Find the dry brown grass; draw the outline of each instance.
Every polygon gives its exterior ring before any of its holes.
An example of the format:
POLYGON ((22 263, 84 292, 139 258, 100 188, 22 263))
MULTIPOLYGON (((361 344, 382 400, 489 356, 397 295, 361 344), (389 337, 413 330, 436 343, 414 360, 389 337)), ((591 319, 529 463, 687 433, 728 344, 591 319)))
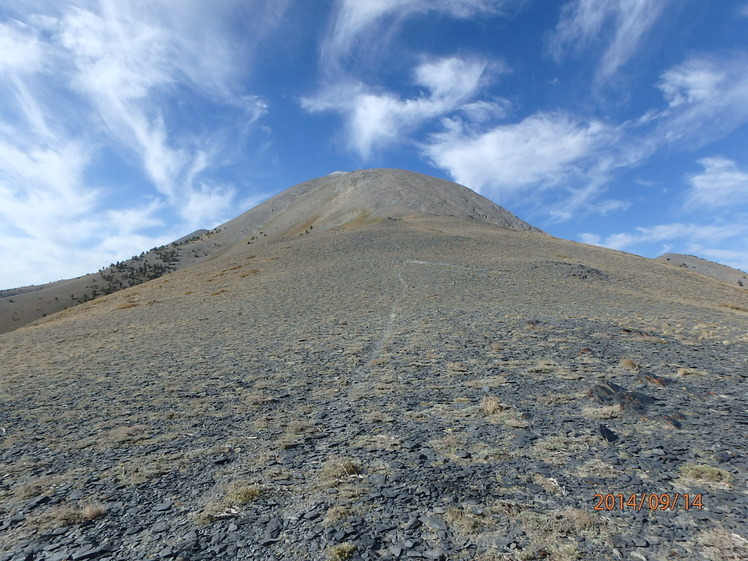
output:
POLYGON ((746 307, 739 305, 726 302, 721 302, 720 305, 729 309, 731 309, 737 311, 744 312, 748 313, 748 307, 746 307))
POLYGON ((564 490, 555 478, 545 476, 541 474, 537 473, 533 475, 533 481, 534 483, 543 487, 546 491, 555 495, 564 495, 565 491, 564 490))
POLYGON ((564 404, 571 403, 578 400, 583 397, 583 394, 557 394, 547 395, 536 395, 536 400, 541 403, 548 405, 560 404, 564 404))
POLYGON ((554 361, 546 360, 541 360, 534 365, 527 369, 529 373, 554 373, 558 371, 561 367, 554 361))
POLYGON ((680 470, 682 475, 677 481, 687 486, 696 485, 704 485, 708 487, 723 489, 730 489, 732 477, 730 473, 720 468, 703 464, 693 464, 689 463, 683 465, 680 470))
POLYGON ((320 475, 322 482, 330 486, 335 486, 352 479, 358 478, 363 471, 363 467, 358 460, 350 458, 333 458, 324 463, 320 475))
POLYGON ((257 499, 261 496, 262 491, 260 487, 245 481, 238 480, 230 482, 226 487, 225 500, 232 504, 245 504, 253 501, 257 499))
POLYGON ((101 517, 107 513, 107 509, 102 504, 89 503, 77 505, 62 505, 54 507, 41 514, 34 520, 37 525, 42 528, 53 528, 76 525, 91 521, 101 517))
POLYGON ((481 531, 488 523, 483 515, 478 513, 473 510, 455 507, 450 507, 444 515, 445 522, 456 532, 462 534, 475 534, 481 531))
POLYGON ((598 420, 604 420, 618 418, 623 414, 623 407, 618 404, 614 405, 599 407, 585 407, 582 412, 582 416, 589 419, 598 420))
POLYGON ((505 410, 506 408, 501 402, 498 398, 491 396, 484 396, 481 401, 481 409, 485 414, 490 416, 505 410))
POLYGON ((364 418, 367 422, 372 423, 379 423, 386 424, 393 423, 395 419, 390 415, 378 410, 373 410, 375 411, 370 411, 364 414, 364 418))
POLYGON ((121 462, 114 468, 110 470, 111 475, 118 481, 128 485, 138 485, 159 478, 168 473, 178 465, 167 461, 163 461, 159 458, 136 458, 121 462))
POLYGON ((258 499, 262 494, 262 488, 244 480, 235 480, 224 485, 220 495, 209 501, 203 506, 202 510, 195 514, 195 518, 198 523, 202 525, 208 524, 214 521, 227 518, 233 518, 239 514, 242 506, 253 501, 258 499))
POLYGON ((461 362, 451 362, 447 364, 447 370, 449 374, 456 374, 468 372, 468 368, 461 362))
POLYGON ((503 386, 506 382, 506 378, 503 376, 494 376, 473 380, 465 382, 465 386, 476 388, 498 388, 503 386))
POLYGON ((592 436, 582 437, 573 437, 549 436, 536 441, 533 447, 533 454, 539 459, 557 465, 563 465, 571 457, 581 452, 590 448, 589 444, 586 440, 591 440, 592 436))
POLYGON ((633 360, 628 358, 624 358, 619 361, 619 366, 624 369, 630 372, 638 372, 640 369, 640 365, 633 360))
POLYGON ((522 554, 526 560, 547 558, 557 561, 570 561, 581 558, 575 542, 571 540, 576 536, 597 537, 604 533, 605 519, 593 516, 588 510, 569 508, 561 510, 540 513, 529 511, 520 512, 520 518, 526 531, 530 537, 530 545, 522 554))
POLYGON ((15 496, 22 500, 26 500, 43 495, 53 490, 58 485, 66 481, 66 477, 59 475, 55 475, 53 476, 43 476, 27 481, 15 490, 15 496))
POLYGON ((706 376, 709 374, 705 371, 689 368, 682 367, 677 369, 676 376, 682 377, 689 376, 706 376))
POLYGON ((114 444, 135 443, 144 440, 148 438, 149 427, 145 425, 134 425, 132 426, 122 426, 112 429, 105 434, 101 440, 100 444, 104 446, 114 444))
POLYGON ((700 552, 707 561, 741 561, 746 559, 746 552, 748 552, 748 539, 736 533, 729 532, 723 528, 717 528, 704 531, 695 536, 695 543, 702 547, 700 552))
POLYGON ((316 433, 318 429, 314 424, 309 422, 305 421, 294 420, 289 423, 287 429, 289 433, 297 435, 312 434, 316 433))
POLYGON ((329 508, 326 512, 324 517, 322 521, 323 526, 330 526, 334 525, 341 520, 342 520, 352 515, 351 510, 347 507, 339 505, 334 505, 329 508))
POLYGON ((433 448, 442 452, 452 454, 456 450, 460 448, 464 445, 464 440, 460 438, 454 433, 447 433, 441 438, 430 441, 429 443, 433 448))
POLYGON ((593 458, 577 468, 576 473, 581 477, 597 477, 608 478, 617 477, 620 475, 620 471, 612 465, 595 458, 593 458))
POLYGON ((351 558, 356 550, 356 546, 351 542, 343 542, 343 543, 334 545, 328 549, 328 557, 329 561, 345 561, 351 558))

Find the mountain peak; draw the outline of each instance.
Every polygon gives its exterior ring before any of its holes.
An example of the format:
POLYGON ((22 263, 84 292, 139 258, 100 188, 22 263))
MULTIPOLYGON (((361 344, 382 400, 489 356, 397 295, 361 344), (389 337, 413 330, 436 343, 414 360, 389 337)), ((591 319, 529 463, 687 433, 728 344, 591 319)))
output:
POLYGON ((297 236, 311 231, 322 232, 340 227, 356 227, 395 217, 420 215, 453 217, 496 225, 512 230, 542 232, 498 205, 464 186, 442 179, 400 169, 363 169, 350 172, 339 171, 295 185, 212 230, 197 230, 165 246, 155 248, 129 260, 106 267, 97 273, 45 285, 0 291, 0 301, 7 301, 8 305, 0 306, 0 333, 9 331, 66 308, 157 277, 173 271, 186 269, 213 259, 238 246, 297 236))
POLYGON ((325 176, 298 184, 261 204, 226 224, 226 230, 238 229, 244 236, 261 228, 267 232, 282 235, 304 230, 310 226, 323 230, 344 225, 362 217, 379 218, 420 214, 469 218, 517 230, 541 231, 539 229, 523 221, 510 212, 468 188, 453 182, 409 171, 396 169, 363 169, 350 172, 337 171, 325 176))

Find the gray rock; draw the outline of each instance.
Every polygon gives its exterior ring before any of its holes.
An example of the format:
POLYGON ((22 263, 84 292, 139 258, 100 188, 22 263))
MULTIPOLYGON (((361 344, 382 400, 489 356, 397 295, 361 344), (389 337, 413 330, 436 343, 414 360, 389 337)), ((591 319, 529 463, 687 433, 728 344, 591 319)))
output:
POLYGON ((433 516, 422 516, 421 521, 429 528, 436 531, 447 531, 448 527, 445 521, 439 517, 433 516))

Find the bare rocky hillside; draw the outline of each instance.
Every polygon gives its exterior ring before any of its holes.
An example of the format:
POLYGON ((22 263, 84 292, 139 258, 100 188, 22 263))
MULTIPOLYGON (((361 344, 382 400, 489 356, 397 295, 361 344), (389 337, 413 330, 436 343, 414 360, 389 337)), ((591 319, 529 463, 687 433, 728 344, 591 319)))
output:
MULTIPOLYGON (((744 289, 644 258, 554 238, 518 223, 489 223, 490 211, 472 203, 440 214, 406 207, 403 194, 383 192, 393 202, 380 210, 346 203, 346 180, 375 183, 377 177, 360 172, 319 180, 263 215, 260 237, 249 227, 230 244, 227 224, 222 252, 211 259, 57 313, 0 336, 0 561, 89 559, 404 560, 733 560, 746 559, 748 506, 746 435, 748 424, 748 294, 744 289), (293 201, 316 196, 315 219, 293 201)), ((445 188, 443 208, 466 194, 445 188)))
POLYGON ((316 227, 318 232, 357 220, 358 224, 385 216, 397 216, 416 212, 435 215, 461 217, 523 230, 540 231, 499 206, 469 189, 451 182, 403 170, 378 169, 349 172, 338 172, 293 186, 214 230, 198 230, 164 246, 154 248, 130 259, 103 268, 97 273, 37 286, 0 290, 0 333, 8 332, 38 319, 105 295, 155 279, 177 270, 182 270, 217 257, 236 244, 252 244, 261 239, 284 237, 302 234, 316 227))
POLYGON ((667 253, 655 259, 673 266, 680 267, 697 273, 715 278, 731 284, 740 286, 748 289, 748 273, 737 269, 694 256, 674 253, 667 253))

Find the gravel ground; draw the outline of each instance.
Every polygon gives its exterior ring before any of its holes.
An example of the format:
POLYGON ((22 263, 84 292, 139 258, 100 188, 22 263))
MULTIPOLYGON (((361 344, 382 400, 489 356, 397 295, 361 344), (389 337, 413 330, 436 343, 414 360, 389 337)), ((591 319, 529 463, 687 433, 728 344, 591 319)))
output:
POLYGON ((417 559, 596 560, 747 559, 746 380, 748 349, 748 291, 630 255, 459 219, 414 217, 240 246, 210 262, 69 310, 0 337, 0 560, 136 559, 371 560, 417 559))

